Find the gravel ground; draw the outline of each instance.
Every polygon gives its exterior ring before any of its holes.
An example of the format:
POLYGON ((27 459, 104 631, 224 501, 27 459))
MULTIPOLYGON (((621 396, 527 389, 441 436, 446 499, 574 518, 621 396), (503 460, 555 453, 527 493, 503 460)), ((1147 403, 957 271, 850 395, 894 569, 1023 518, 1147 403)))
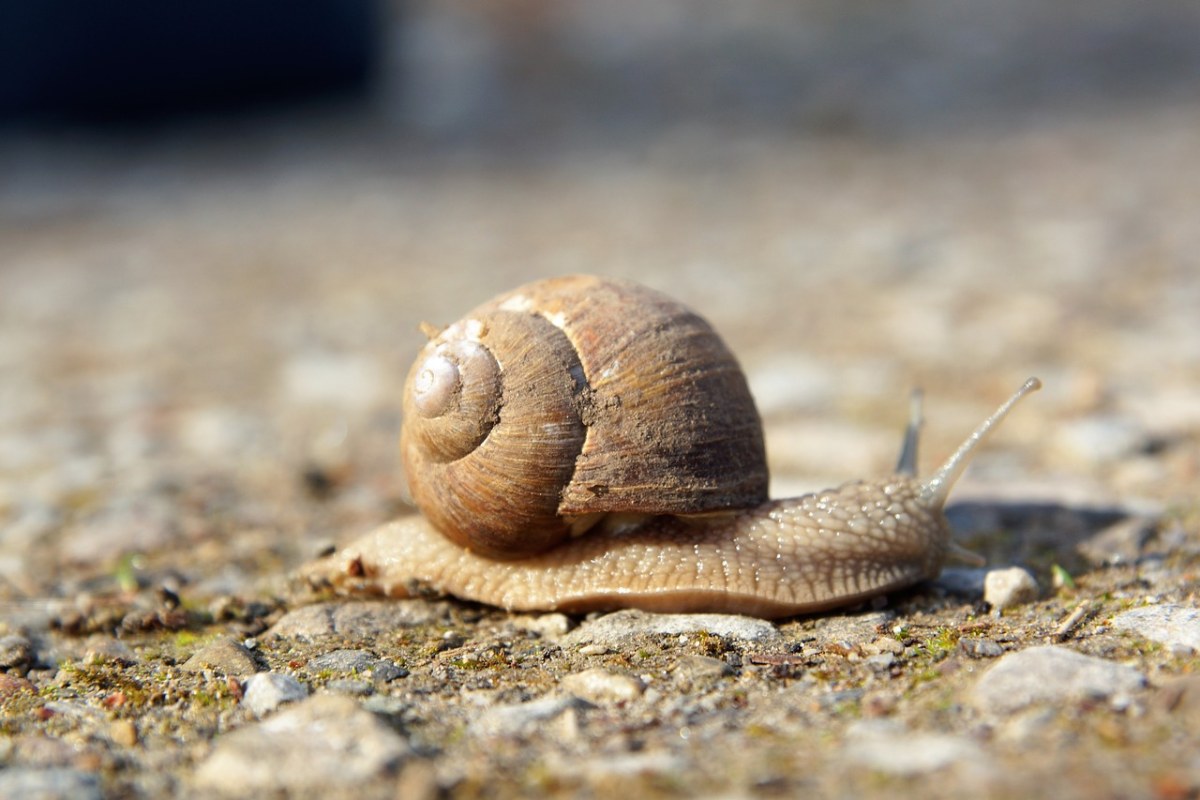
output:
POLYGON ((185 127, 145 139, 8 137, 0 145, 0 652, 0 796, 63 797, 289 794, 320 797, 627 796, 921 796, 1194 797, 1200 794, 1200 503, 1200 225, 1200 105, 1183 101, 1075 112, 896 136, 781 131, 768 125, 665 128, 620 147, 561 142, 540 152, 402 147, 356 115, 267 119, 236 128, 185 127), (1047 384, 1006 423, 953 496, 950 516, 963 543, 1027 574, 951 569, 937 582, 843 613, 773 623, 721 616, 511 614, 449 600, 347 601, 313 594, 289 576, 324 551, 408 510, 396 450, 400 386, 424 320, 444 324, 492 294, 540 276, 580 271, 635 278, 684 300, 710 319, 742 361, 764 416, 775 496, 887 472, 894 459, 912 385, 926 389, 926 469, 1029 374, 1047 384))

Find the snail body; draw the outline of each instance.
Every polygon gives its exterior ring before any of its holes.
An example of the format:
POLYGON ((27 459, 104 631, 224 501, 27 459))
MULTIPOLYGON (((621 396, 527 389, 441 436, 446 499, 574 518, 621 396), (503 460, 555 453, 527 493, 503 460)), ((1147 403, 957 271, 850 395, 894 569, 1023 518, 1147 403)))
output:
POLYGON ((489 302, 433 337, 408 375, 402 447, 413 497, 423 512, 382 526, 310 569, 307 576, 346 591, 402 596, 440 593, 516 610, 582 611, 629 607, 658 611, 713 611, 777 617, 827 610, 935 577, 950 556, 966 554, 954 544, 942 510, 948 493, 976 447, 1022 397, 1041 385, 1031 378, 975 431, 938 471, 923 482, 914 475, 921 408, 915 401, 895 475, 789 499, 766 500, 766 462, 757 412, 736 362, 707 323, 671 299, 634 284, 577 276, 534 283, 489 302), (515 442, 518 451, 495 460, 495 449, 515 442), (631 323, 613 322, 618 309, 632 314, 631 323), (666 415, 641 417, 656 406, 666 406, 666 415), (470 463, 484 452, 493 458, 485 463, 470 463), (541 506, 526 510, 526 494, 541 506))

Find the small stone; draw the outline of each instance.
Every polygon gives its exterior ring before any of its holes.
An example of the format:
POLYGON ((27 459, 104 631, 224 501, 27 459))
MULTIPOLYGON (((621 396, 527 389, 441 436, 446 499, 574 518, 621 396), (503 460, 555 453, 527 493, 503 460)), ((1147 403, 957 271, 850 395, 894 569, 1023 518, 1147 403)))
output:
POLYGON ((453 630, 448 630, 443 633, 441 637, 441 650, 447 650, 462 647, 466 641, 466 637, 460 632, 453 630))
POLYGON ((197 652, 182 665, 182 669, 191 672, 199 672, 210 669, 225 675, 238 677, 252 675, 258 671, 258 666, 252 653, 239 642, 226 637, 210 643, 197 652))
POLYGON ((471 733, 481 736, 494 736, 507 737, 527 735, 566 715, 573 715, 592 706, 583 699, 569 695, 544 697, 524 703, 496 706, 487 710, 469 725, 471 733))
POLYGON ((387 683, 400 678, 406 677, 410 674, 409 670, 401 667, 389 660, 380 660, 374 664, 371 670, 371 674, 374 679, 381 682, 387 683))
POLYGON ((36 688, 32 682, 23 677, 8 673, 0 673, 0 700, 6 699, 23 693, 36 694, 36 688))
POLYGON ((371 654, 363 650, 341 649, 318 656, 310 660, 308 665, 311 670, 328 670, 341 673, 363 673, 372 668, 377 659, 371 654))
POLYGON ((110 724, 109 734, 112 741, 117 744, 126 747, 134 747, 138 742, 138 733, 135 723, 131 720, 117 720, 110 724))
POLYGON ((853 723, 847 731, 843 757, 852 762, 886 774, 898 776, 913 776, 935 771, 959 764, 976 765, 985 763, 986 757, 982 749, 974 742, 961 736, 907 730, 903 725, 887 720, 866 720, 853 723))
POLYGON ((604 655, 613 652, 611 648, 605 645, 595 644, 581 646, 578 651, 581 655, 588 656, 595 656, 604 655))
POLYGON ((571 628, 571 619, 564 614, 558 613, 550 613, 533 616, 524 617, 514 620, 514 624, 533 632, 544 638, 556 639, 568 633, 571 628))
POLYGON ((1174 604, 1163 604, 1132 609, 1112 618, 1113 628, 1134 632, 1143 637, 1175 649, 1183 655, 1200 652, 1200 609, 1174 604))
POLYGON ((1155 531, 1157 523, 1155 517, 1134 516, 1108 526, 1077 545, 1076 551, 1094 566, 1106 566, 1136 562, 1139 557, 1143 546, 1155 531))
POLYGON ((374 690, 373 686, 365 681, 350 679, 337 679, 329 681, 326 685, 326 689, 331 692, 339 694, 354 696, 366 696, 372 694, 374 690))
POLYGON ((706 632, 733 640, 761 643, 777 640, 780 636, 778 629, 767 621, 737 615, 717 614, 659 614, 633 610, 625 610, 609 614, 583 624, 563 638, 568 645, 600 644, 619 649, 640 635, 663 636, 706 632))
POLYGON ((638 698, 644 690, 643 682, 633 677, 601 668, 593 668, 565 676, 561 682, 562 687, 572 694, 596 704, 629 702, 638 698))
POLYGON ((24 671, 32 664, 34 655, 32 643, 26 637, 14 634, 0 637, 0 670, 15 669, 24 671))
POLYGON ((997 612, 1036 600, 1038 596, 1038 585, 1033 576, 1022 567, 1010 567, 1012 568, 989 570, 985 576, 984 600, 997 612))
POLYGON ((382 718, 400 719, 413 708, 411 698, 407 699, 398 695, 382 694, 373 694, 360 700, 360 706, 366 710, 382 718))
POLYGON ((133 665, 138 662, 138 658, 131 648, 124 642, 109 636, 96 635, 90 638, 87 642, 84 658, 85 663, 97 664, 102 663, 111 663, 126 666, 133 665))
POLYGON ((879 638, 879 632, 892 624, 896 617, 895 612, 888 610, 854 614, 850 613, 819 617, 813 623, 812 634, 817 640, 813 647, 820 649, 833 645, 837 648, 847 650, 866 646, 879 638))
POLYGON ((99 775, 74 769, 60 768, 36 768, 11 765, 0 771, 0 797, 45 800, 99 800, 103 797, 99 775))
POLYGON ((309 797, 327 795, 340 796, 346 788, 387 780, 411 754, 411 748, 403 738, 374 715, 360 708, 353 699, 336 695, 319 695, 255 724, 248 725, 218 738, 212 754, 198 766, 194 779, 198 787, 233 797, 288 795, 309 797))
POLYGON ((251 676, 245 683, 242 705, 257 717, 261 717, 286 703, 304 699, 308 694, 308 687, 290 675, 273 672, 263 672, 251 676))
POLYGON ((1003 655, 1003 649, 998 643, 990 639, 969 637, 971 638, 961 638, 958 643, 959 650, 965 655, 971 658, 995 658, 1003 655))
POLYGON ((868 667, 874 671, 879 672, 887 672, 896 662, 896 658, 894 654, 890 653, 881 653, 867 658, 865 662, 868 667))
POLYGON ((364 640, 402 628, 424 625, 443 620, 448 617, 448 604, 418 600, 392 600, 388 601, 365 601, 320 603, 296 609, 285 615, 268 631, 269 635, 309 639, 321 636, 336 635, 364 640))
POLYGON ((702 655, 686 655, 677 660, 672 670, 676 677, 690 685, 711 683, 716 680, 733 674, 733 670, 728 663, 722 660, 702 655))
POLYGON ((1005 655, 983 674, 971 692, 971 701, 983 711, 998 714, 1010 713, 1036 703, 1049 703, 1061 705, 1064 701, 1105 700, 1116 702, 1145 686, 1145 677, 1135 669, 1099 658, 1081 654, 1060 646, 1040 646, 1005 655))
POLYGON ((904 651, 904 646, 902 642, 895 638, 890 636, 878 636, 873 640, 863 645, 863 651, 870 655, 876 655, 884 653, 889 653, 896 656, 901 655, 904 651))

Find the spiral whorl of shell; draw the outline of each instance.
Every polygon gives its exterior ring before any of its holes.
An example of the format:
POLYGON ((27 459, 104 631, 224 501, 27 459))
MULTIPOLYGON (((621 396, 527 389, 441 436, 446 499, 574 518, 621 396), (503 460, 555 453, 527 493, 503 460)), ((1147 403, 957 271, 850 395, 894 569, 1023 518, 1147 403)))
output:
POLYGON ((416 359, 405 388, 402 446, 406 471, 414 501, 437 528, 465 548, 494 557, 515 558, 542 551, 567 536, 582 532, 606 513, 690 514, 753 506, 767 498, 767 472, 760 419, 737 361, 710 326, 683 305, 638 284, 574 275, 528 284, 484 304, 434 337, 416 359))

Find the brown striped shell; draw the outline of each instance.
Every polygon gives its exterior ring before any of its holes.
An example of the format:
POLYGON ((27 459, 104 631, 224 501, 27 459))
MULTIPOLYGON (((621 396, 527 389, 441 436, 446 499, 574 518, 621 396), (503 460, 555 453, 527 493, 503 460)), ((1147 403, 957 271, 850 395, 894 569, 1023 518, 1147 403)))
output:
POLYGON ((543 551, 571 535, 579 535, 607 514, 693 514, 752 507, 767 499, 767 471, 760 419, 738 362, 708 323, 677 301, 634 283, 587 276, 573 276, 533 282, 486 302, 432 338, 418 356, 405 385, 401 442, 405 468, 414 501, 435 527, 464 548, 492 557, 517 558, 543 551))

